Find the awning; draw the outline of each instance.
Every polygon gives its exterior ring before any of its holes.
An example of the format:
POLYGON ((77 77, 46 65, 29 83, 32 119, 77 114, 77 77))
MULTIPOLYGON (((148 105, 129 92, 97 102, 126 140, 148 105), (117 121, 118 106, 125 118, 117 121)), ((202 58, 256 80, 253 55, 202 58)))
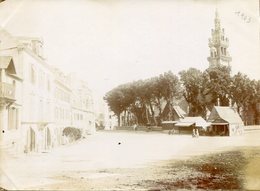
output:
POLYGON ((198 124, 197 122, 195 126, 198 127, 204 127, 202 128, 210 126, 212 123, 209 122, 203 123, 198 122, 198 124))
POLYGON ((195 124, 195 122, 189 122, 191 123, 186 122, 188 123, 179 122, 175 124, 175 126, 186 127, 188 127, 195 124))

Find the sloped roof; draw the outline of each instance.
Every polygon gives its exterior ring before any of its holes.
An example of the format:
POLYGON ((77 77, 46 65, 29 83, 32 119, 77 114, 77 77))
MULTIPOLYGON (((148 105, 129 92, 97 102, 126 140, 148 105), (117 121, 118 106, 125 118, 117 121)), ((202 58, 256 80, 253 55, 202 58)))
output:
MULTIPOLYGON (((186 112, 185 110, 184 112, 185 108, 184 110, 181 108, 184 108, 179 105, 184 101, 187 101, 184 98, 178 99, 175 98, 172 100, 174 105, 173 107, 179 117, 182 117, 180 116, 184 115, 183 117, 188 114, 186 112)), ((163 99, 159 100, 161 101, 162 114, 164 111, 169 106, 169 102, 168 104, 167 101, 163 99)), ((156 106, 154 109, 154 113, 156 117, 157 116, 159 115, 159 110, 156 106)))
MULTIPOLYGON (((212 111, 211 115, 214 115, 214 109, 217 114, 218 114, 219 118, 220 118, 226 121, 227 122, 232 124, 233 123, 238 123, 243 124, 243 122, 241 118, 238 113, 234 109, 230 107, 220 106, 214 106, 213 110, 212 111)), ((213 120, 214 116, 211 116, 210 115, 209 120, 213 120)))
POLYGON ((9 65, 12 58, 11 56, 0 56, 0 68, 2 69, 6 69, 9 65))
POLYGON ((179 121, 163 121, 162 124, 175 124, 179 121))
POLYGON ((0 56, 0 69, 8 69, 9 72, 13 74, 16 74, 16 72, 14 64, 11 56, 0 56))
POLYGON ((196 123, 193 122, 179 122, 175 124, 175 126, 184 127, 188 127, 196 123))
POLYGON ((173 108, 176 112, 179 117, 184 117, 186 114, 186 112, 179 107, 181 106, 173 106, 173 108))
POLYGON ((198 127, 206 127, 210 125, 210 123, 206 122, 202 117, 198 116, 199 117, 186 117, 182 119, 180 119, 180 122, 183 123, 195 123, 195 126, 198 127))

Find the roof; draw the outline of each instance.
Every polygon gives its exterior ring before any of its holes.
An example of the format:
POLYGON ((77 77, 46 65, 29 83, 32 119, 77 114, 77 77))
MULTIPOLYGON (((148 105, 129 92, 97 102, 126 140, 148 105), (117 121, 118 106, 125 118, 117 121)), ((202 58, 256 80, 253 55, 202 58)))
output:
POLYGON ((179 122, 175 124, 175 126, 186 127, 188 127, 196 123, 194 122, 179 122))
POLYGON ((209 117, 209 120, 213 121, 214 120, 218 118, 218 117, 231 124, 234 123, 238 123, 243 124, 243 122, 241 118, 236 110, 230 107, 222 106, 215 106, 212 111, 209 117))
POLYGON ((10 56, 0 56, 0 68, 3 69, 7 69, 11 61, 12 57, 10 56))
POLYGON ((206 127, 210 125, 210 123, 205 121, 202 117, 198 116, 199 117, 186 117, 182 119, 180 119, 180 122, 185 123, 195 123, 195 126, 198 127, 206 127))
POLYGON ((10 56, 0 56, 0 69, 8 69, 9 72, 13 74, 16 74, 16 72, 12 57, 10 56))
POLYGON ((184 117, 186 114, 186 112, 181 109, 180 106, 173 106, 173 108, 178 116, 180 117, 184 117))
POLYGON ((162 124, 173 124, 177 123, 177 121, 163 121, 162 124))

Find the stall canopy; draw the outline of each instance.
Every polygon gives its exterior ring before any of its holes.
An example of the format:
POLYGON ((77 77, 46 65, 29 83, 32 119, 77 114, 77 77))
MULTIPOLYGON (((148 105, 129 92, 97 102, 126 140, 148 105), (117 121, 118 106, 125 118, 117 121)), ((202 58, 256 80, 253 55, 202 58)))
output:
POLYGON ((243 125, 243 122, 239 115, 236 111, 235 109, 229 107, 219 106, 215 106, 212 111, 209 117, 208 121, 213 122, 211 123, 215 125, 220 124, 239 124, 243 125))
POLYGON ((191 126, 195 124, 194 122, 179 122, 174 125, 176 126, 183 127, 187 127, 191 126))
POLYGON ((186 117, 182 119, 180 119, 180 121, 176 124, 174 125, 179 126, 190 126, 194 124, 195 124, 196 127, 201 127, 205 129, 207 129, 205 128, 211 125, 211 123, 207 122, 201 117, 186 117))
POLYGON ((176 124, 178 122, 176 121, 163 121, 162 124, 176 124))

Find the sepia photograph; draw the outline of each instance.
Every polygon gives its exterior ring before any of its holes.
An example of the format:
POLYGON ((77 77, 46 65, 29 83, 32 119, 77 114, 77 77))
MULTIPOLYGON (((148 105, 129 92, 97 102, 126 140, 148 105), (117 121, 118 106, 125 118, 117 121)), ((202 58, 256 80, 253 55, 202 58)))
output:
POLYGON ((260 0, 82 0, 0 0, 0 191, 15 190, 134 191, 214 190, 260 190, 260 0))

